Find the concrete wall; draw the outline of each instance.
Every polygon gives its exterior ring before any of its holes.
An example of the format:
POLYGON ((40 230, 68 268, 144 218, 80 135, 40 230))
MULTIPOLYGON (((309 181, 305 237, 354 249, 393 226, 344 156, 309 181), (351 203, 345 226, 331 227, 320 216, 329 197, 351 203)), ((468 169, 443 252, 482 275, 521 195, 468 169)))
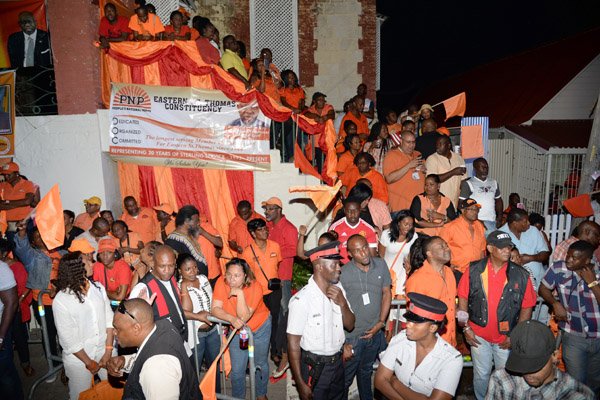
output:
POLYGON ((532 119, 535 120, 576 119, 586 119, 593 118, 593 113, 590 118, 590 115, 598 98, 598 93, 600 89, 600 54, 565 86, 561 89, 557 95, 544 106, 532 119))
POLYGON ((248 53, 250 51, 249 6, 248 0, 196 0, 197 14, 209 18, 219 31, 221 39, 228 34, 233 34, 239 40, 243 41, 246 45, 248 53))

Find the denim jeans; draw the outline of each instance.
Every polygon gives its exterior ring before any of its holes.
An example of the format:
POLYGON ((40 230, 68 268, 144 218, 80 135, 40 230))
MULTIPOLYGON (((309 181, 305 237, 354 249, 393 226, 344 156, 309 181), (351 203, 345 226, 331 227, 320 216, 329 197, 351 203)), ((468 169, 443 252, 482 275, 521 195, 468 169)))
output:
MULTIPOLYGON (((266 396, 269 379, 269 365, 268 360, 269 346, 269 342, 271 331, 271 317, 269 317, 259 329, 253 332, 254 338, 254 353, 255 363, 258 368, 255 375, 256 379, 256 396, 266 396)), ((234 339, 229 347, 231 363, 231 369, 232 397, 239 398, 245 398, 246 390, 246 382, 245 378, 248 361, 248 350, 240 350, 238 342, 234 339)))
POLYGON ((0 354, 0 398, 5 399, 15 399, 19 400, 24 398, 21 382, 19 375, 15 367, 14 362, 12 335, 11 329, 9 329, 6 334, 0 354))
POLYGON ((486 236, 497 229, 496 226, 496 221, 486 221, 482 220, 481 222, 484 224, 485 228, 485 234, 486 236))
POLYGON ((575 379, 587 385, 595 392, 596 396, 600 396, 600 339, 596 338, 585 338, 569 333, 562 331, 562 353, 567 372, 575 379))
POLYGON ((345 382, 344 399, 348 399, 348 391, 355 376, 357 377, 357 381, 360 398, 360 400, 373 400, 373 390, 371 384, 371 379, 373 371, 373 365, 379 353, 387 347, 383 331, 379 330, 371 339, 365 339, 357 338, 349 340, 345 343, 351 344, 354 351, 353 357, 346 361, 344 366, 345 374, 345 382))
MULTIPOLYGON (((203 360, 206 361, 207 368, 211 365, 217 356, 220 350, 221 340, 217 329, 213 328, 210 332, 198 332, 198 337, 194 353, 192 357, 195 367, 195 358, 197 355, 199 368, 201 369, 203 360)), ((216 392, 220 394, 220 382, 219 375, 217 372, 216 392)))
POLYGON ((291 290, 292 284, 291 280, 282 280, 282 286, 281 311, 280 316, 281 316, 287 313, 288 309, 288 305, 291 298, 291 290))
POLYGON ((480 344, 476 347, 471 347, 471 351, 473 366, 473 383, 475 395, 477 400, 484 400, 492 370, 492 366, 496 369, 504 369, 510 350, 501 348, 498 344, 491 343, 476 335, 475 338, 480 344))

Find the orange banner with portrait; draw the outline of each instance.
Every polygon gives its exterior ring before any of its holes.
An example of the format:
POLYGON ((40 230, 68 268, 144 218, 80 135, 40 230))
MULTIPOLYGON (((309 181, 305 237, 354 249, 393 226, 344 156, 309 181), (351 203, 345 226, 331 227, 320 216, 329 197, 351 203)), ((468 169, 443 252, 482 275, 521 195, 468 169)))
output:
POLYGON ((15 70, 10 70, 8 71, 0 72, 0 158, 5 157, 10 157, 14 155, 14 142, 15 120, 15 70))

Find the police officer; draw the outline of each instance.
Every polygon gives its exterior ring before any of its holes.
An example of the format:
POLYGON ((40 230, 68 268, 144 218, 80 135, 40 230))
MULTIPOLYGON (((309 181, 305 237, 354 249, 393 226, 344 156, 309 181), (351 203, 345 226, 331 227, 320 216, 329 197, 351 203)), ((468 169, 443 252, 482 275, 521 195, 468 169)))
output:
POLYGON ((406 330, 399 333, 391 340, 387 349, 383 355, 375 376, 375 386, 387 399, 408 399, 417 398, 419 393, 429 399, 450 400, 455 394, 463 367, 463 361, 460 353, 436 333, 444 326, 447 307, 444 302, 419 293, 408 293, 409 307, 405 317, 408 322, 406 330))
POLYGON ((287 330, 289 363, 301 400, 316 399, 338 400, 342 398, 344 390, 344 370, 342 360, 342 347, 345 340, 344 329, 351 331, 354 327, 355 317, 346 299, 345 293, 339 281, 341 273, 340 263, 339 242, 335 241, 317 247, 306 253, 313 266, 313 275, 309 280, 307 285, 290 300, 287 330))

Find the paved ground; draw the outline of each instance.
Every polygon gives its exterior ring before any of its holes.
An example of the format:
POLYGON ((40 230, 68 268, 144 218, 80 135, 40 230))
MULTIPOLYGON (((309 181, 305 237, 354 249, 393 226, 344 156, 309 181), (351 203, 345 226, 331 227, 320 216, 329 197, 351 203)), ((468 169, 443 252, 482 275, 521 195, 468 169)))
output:
MULTIPOLYGON (((42 346, 39 344, 30 344, 30 348, 32 361, 32 365, 36 371, 35 377, 26 377, 20 368, 16 354, 15 356, 15 364, 17 365, 25 391, 26 399, 34 382, 46 373, 48 369, 47 363, 43 354, 42 346)), ((68 389, 58 378, 55 382, 51 383, 42 382, 37 388, 32 399, 46 399, 59 400, 68 399, 68 389)), ((275 384, 269 384, 268 397, 273 400, 283 400, 287 399, 294 400, 298 398, 292 383, 291 375, 288 371, 287 379, 282 379, 275 384), (290 393, 289 397, 286 393, 290 393)), ((465 369, 463 375, 459 389, 457 399, 462 400, 469 400, 475 398, 471 395, 465 395, 466 388, 472 380, 472 369, 465 369)), ((350 400, 358 399, 358 395, 356 391, 356 384, 350 390, 350 400)), ((35 329, 32 334, 32 340, 38 339, 35 329)), ((229 380, 227 386, 227 393, 231 394, 229 380)), ((275 368, 271 363, 271 372, 275 368)))

